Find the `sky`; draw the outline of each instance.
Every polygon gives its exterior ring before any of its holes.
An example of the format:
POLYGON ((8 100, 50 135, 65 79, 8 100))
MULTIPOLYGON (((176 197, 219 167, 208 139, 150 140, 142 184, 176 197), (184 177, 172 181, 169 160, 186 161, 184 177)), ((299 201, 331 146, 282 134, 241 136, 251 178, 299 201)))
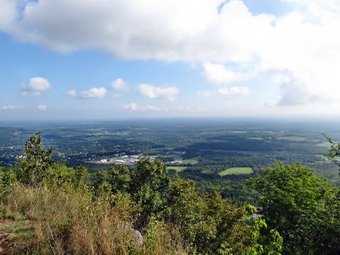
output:
POLYGON ((60 120, 182 117, 323 117, 336 118, 340 116, 340 0, 135 0, 0 0, 0 120, 60 120))

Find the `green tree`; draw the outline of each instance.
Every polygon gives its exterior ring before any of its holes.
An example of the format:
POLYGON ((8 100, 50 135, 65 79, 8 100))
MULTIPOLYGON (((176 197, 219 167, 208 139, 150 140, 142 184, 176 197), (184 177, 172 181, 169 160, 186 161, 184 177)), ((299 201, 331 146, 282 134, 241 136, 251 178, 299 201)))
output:
MULTIPOLYGON (((330 148, 326 155, 331 161, 339 166, 340 166, 340 159, 339 161, 340 153, 340 143, 337 143, 335 142, 329 137, 325 134, 323 134, 324 136, 330 144, 331 147, 330 148)), ((340 171, 339 169, 339 173, 340 175, 340 171)))
POLYGON ((269 229, 277 229, 283 238, 284 254, 337 254, 339 245, 339 201, 337 195, 337 190, 327 181, 312 174, 313 170, 302 166, 300 163, 289 165, 285 165, 279 162, 272 168, 264 169, 262 177, 258 176, 248 180, 248 185, 256 190, 262 195, 259 202, 264 211, 264 218, 268 225, 269 229))
POLYGON ((202 194, 196 190, 194 181, 181 179, 178 175, 171 180, 168 192, 168 202, 163 213, 164 220, 173 226, 178 226, 183 239, 188 243, 192 254, 242 254, 251 247, 252 239, 248 237, 247 233, 251 230, 243 219, 246 215, 246 211, 233 205, 222 199, 221 195, 216 192, 213 194, 202 194))
POLYGON ((50 186, 50 187, 54 186, 66 188, 76 189, 85 187, 86 179, 88 175, 88 171, 87 168, 80 166, 74 168, 68 167, 63 163, 54 163, 50 168, 49 166, 48 171, 45 175, 44 182, 45 184, 50 186))
POLYGON ((142 212, 139 218, 137 225, 139 227, 145 227, 147 224, 151 216, 159 213, 163 210, 164 204, 166 201, 166 196, 169 183, 169 177, 167 176, 167 172, 166 167, 162 161, 158 160, 153 161, 149 158, 143 155, 138 161, 134 170, 131 174, 131 180, 129 190, 132 197, 135 202, 142 208, 142 212))
POLYGON ((122 192, 126 192, 128 191, 131 184, 131 172, 127 166, 120 164, 121 165, 116 165, 108 169, 109 178, 108 176, 110 185, 111 183, 113 193, 122 192))
POLYGON ((2 167, 0 167, 0 189, 9 187, 16 182, 16 176, 13 172, 12 169, 5 169, 2 167))
POLYGON ((94 188, 96 196, 110 196, 113 194, 112 191, 112 185, 110 184, 109 175, 107 171, 103 170, 98 170, 94 175, 94 180, 92 184, 94 188))
POLYGON ((246 206, 247 211, 252 215, 248 218, 247 222, 250 227, 250 231, 247 233, 250 239, 252 244, 250 248, 245 252, 245 255, 281 255, 283 239, 277 230, 273 229, 269 230, 267 225, 265 221, 262 217, 255 214, 256 210, 254 206, 250 205, 246 206), (260 234, 266 232, 266 235, 260 234))
POLYGON ((40 184, 47 175, 48 171, 51 166, 53 162, 51 157, 52 153, 52 149, 45 149, 42 142, 42 132, 38 131, 37 133, 31 136, 28 140, 25 145, 24 153, 24 157, 19 160, 20 167, 16 173, 20 182, 34 186, 40 184))

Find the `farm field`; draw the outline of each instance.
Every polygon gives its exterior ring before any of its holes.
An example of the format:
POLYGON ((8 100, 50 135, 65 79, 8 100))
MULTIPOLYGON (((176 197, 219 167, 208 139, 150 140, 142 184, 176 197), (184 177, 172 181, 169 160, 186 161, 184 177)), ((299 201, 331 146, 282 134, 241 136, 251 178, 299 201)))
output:
POLYGON ((233 175, 248 174, 252 174, 253 172, 252 168, 248 167, 233 167, 229 168, 219 173, 220 176, 233 175))
POLYGON ((188 167, 176 166, 168 166, 167 169, 170 170, 174 170, 178 172, 180 172, 186 169, 188 167))

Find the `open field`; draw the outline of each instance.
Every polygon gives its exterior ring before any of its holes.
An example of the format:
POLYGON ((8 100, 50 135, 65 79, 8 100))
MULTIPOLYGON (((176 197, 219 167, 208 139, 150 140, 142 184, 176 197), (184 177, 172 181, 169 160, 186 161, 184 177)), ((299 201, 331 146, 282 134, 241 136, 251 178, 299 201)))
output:
POLYGON ((198 163, 199 162, 198 159, 194 158, 189 159, 183 160, 183 163, 188 164, 194 165, 198 163))
POLYGON ((178 166, 167 166, 167 169, 170 170, 174 170, 178 172, 180 172, 186 169, 188 167, 178 166))
POLYGON ((330 144, 328 142, 324 142, 322 143, 316 144, 316 146, 328 148, 330 148, 330 144))
POLYGON ((250 167, 232 167, 230 168, 229 168, 219 173, 220 176, 232 175, 249 174, 253 173, 253 169, 250 167))
POLYGON ((305 141, 306 139, 305 137, 291 136, 280 136, 282 137, 278 137, 277 140, 282 140, 286 141, 299 142, 305 141))

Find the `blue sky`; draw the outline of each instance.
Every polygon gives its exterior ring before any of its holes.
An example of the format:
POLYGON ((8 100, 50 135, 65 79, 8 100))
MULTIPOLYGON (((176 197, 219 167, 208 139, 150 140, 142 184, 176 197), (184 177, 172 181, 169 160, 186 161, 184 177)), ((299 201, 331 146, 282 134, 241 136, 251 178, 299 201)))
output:
POLYGON ((0 120, 104 119, 157 117, 337 117, 340 113, 340 36, 337 32, 340 22, 340 3, 336 0, 166 0, 116 0, 0 0, 0 120))

